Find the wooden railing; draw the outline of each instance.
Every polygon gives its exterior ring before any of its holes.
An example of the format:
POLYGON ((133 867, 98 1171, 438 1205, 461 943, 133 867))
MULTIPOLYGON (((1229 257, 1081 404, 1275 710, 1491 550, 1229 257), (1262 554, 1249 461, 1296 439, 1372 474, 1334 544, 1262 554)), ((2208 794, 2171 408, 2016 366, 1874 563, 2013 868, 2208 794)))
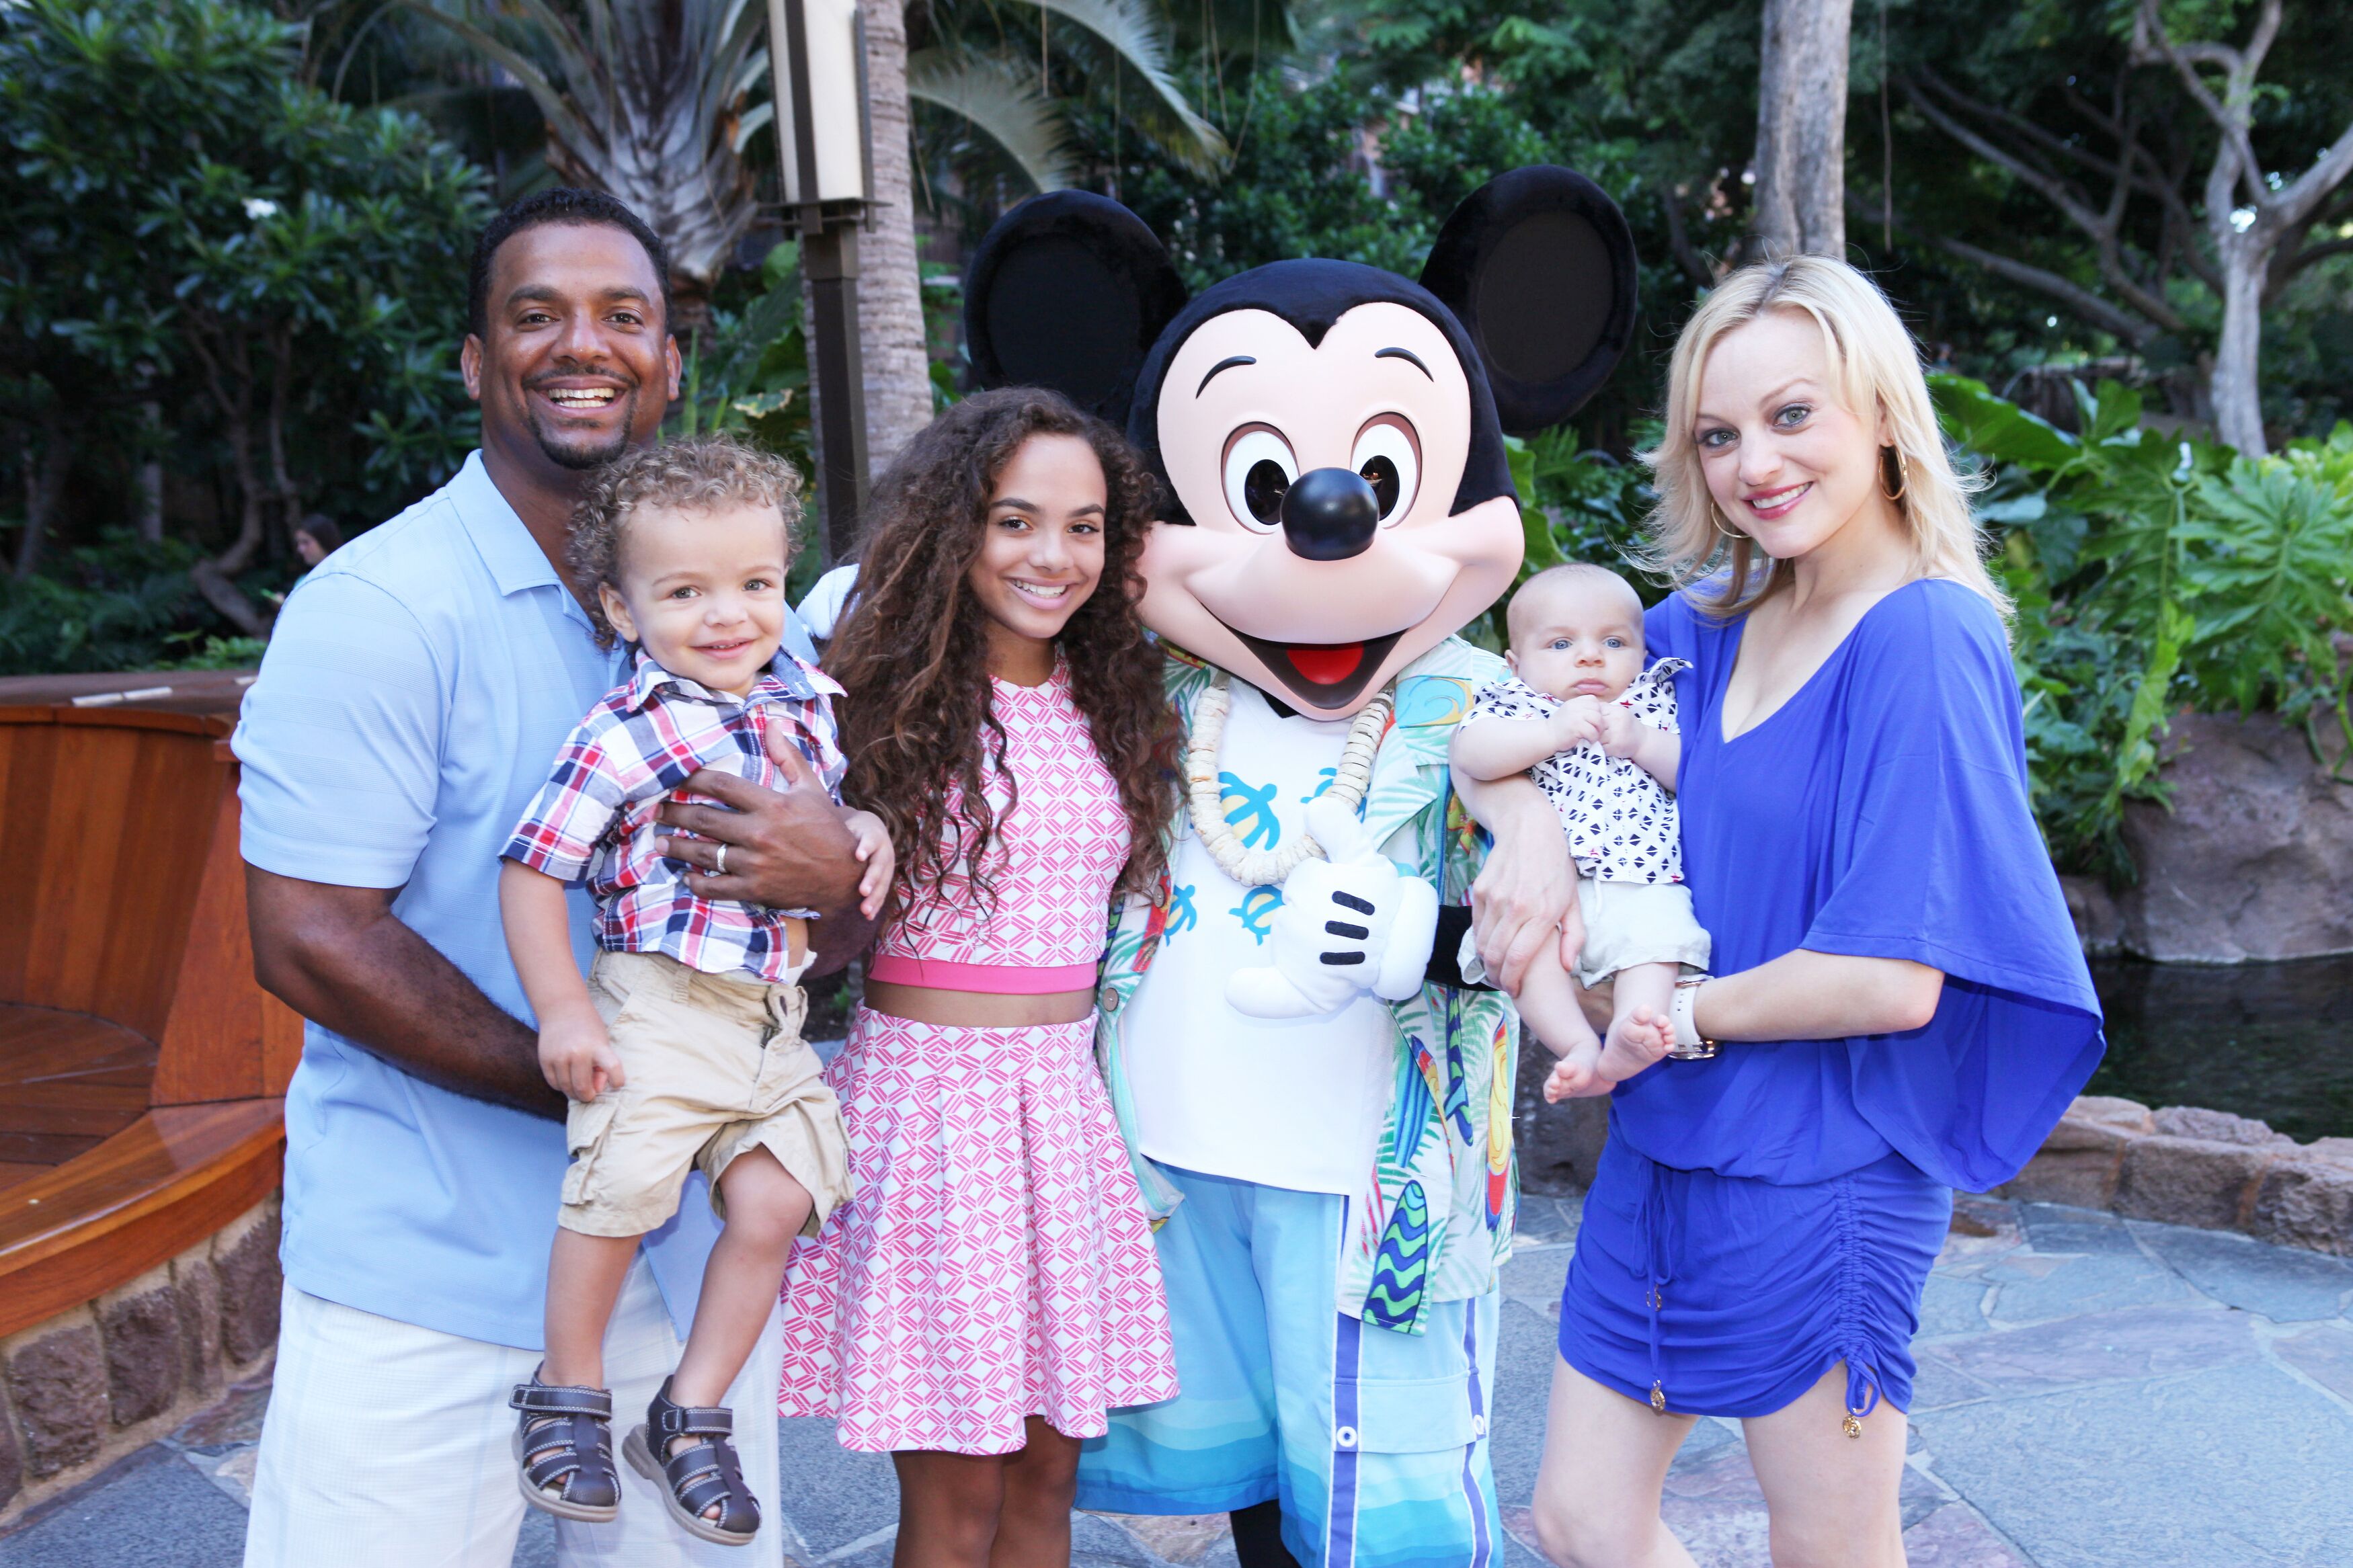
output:
POLYGON ((301 1020, 254 983, 237 838, 237 767, 227 744, 238 690, 231 678, 135 677, 0 682, 0 863, 12 868, 9 907, 0 918, 0 1335, 15 1332, 112 1289, 199 1241, 265 1197, 280 1180, 283 1090, 301 1051, 301 1020), (71 696, 153 688, 175 683, 173 695, 77 708, 71 696))

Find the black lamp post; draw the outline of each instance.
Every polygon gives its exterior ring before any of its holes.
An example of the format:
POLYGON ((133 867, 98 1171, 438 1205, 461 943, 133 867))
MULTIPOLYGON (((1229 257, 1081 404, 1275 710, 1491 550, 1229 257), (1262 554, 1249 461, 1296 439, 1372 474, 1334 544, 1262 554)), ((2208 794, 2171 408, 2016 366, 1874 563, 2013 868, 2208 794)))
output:
POLYGON ((767 0, 776 128, 780 150, 785 215, 800 237, 803 287, 808 291, 812 323, 811 370, 817 405, 819 499, 826 523, 821 550, 828 565, 852 554, 867 490, 867 454, 858 311, 858 234, 871 205, 871 168, 864 26, 857 0, 767 0))

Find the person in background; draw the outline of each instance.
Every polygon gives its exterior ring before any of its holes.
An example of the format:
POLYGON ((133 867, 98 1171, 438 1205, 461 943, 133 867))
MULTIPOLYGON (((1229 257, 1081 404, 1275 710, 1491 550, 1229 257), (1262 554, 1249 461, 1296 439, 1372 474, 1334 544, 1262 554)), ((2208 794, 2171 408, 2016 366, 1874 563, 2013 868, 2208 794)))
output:
MULTIPOLYGON (((462 372, 481 410, 481 447, 444 488, 336 552, 287 604, 237 731, 250 919, 260 982, 308 1019, 303 1055, 286 1098, 282 1310, 273 1395, 262 1435, 246 1544, 248 1568, 508 1568, 524 1511, 502 1395, 540 1363, 547 1260, 566 1163, 564 1098, 543 1077, 533 1021, 499 923, 500 855, 566 734, 624 673, 619 655, 598 645, 581 584, 565 568, 575 503, 599 468, 655 437, 680 384, 661 242, 627 206, 603 194, 557 188, 525 198, 495 217, 475 247, 462 372)), ((773 789, 707 768, 683 783, 720 805, 666 804, 690 891, 705 900, 821 912, 809 927, 818 971, 839 964, 871 934, 855 908, 864 867, 836 806, 821 788, 773 789)), ((649 1235, 628 1267, 603 1346, 615 1397, 642 1407, 676 1364, 717 1229, 697 1176, 674 1217, 649 1235)), ((742 1548, 692 1541, 670 1522, 659 1487, 628 1473, 617 1522, 557 1521, 559 1563, 776 1564, 778 1531, 742 1548)), ((773 1510, 778 1477, 774 1423, 754 1422, 739 1447, 753 1496, 773 1510)), ((777 1375, 777 1328, 771 1318, 728 1400, 762 1405, 777 1375)), ((584 891, 569 900, 569 939, 580 968, 591 958, 591 905, 584 891)), ((786 622, 785 644, 813 658, 797 625, 786 622)))
POLYGON ((294 552, 302 563, 305 576, 343 543, 341 531, 332 520, 323 514, 315 513, 305 517, 292 531, 291 542, 294 552))

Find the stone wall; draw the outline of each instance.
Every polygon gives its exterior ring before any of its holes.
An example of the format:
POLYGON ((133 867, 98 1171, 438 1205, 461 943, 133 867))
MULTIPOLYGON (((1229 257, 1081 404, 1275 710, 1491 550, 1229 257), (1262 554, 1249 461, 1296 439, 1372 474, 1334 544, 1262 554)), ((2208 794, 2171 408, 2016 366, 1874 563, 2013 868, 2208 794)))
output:
POLYGON ((2206 1228, 2237 1230, 2275 1243, 2353 1258, 2353 1138, 2326 1138, 2302 1145, 2263 1122, 2219 1111, 2179 1106, 2152 1110, 2132 1100, 2105 1097, 2080 1097, 2024 1172, 2002 1191, 2006 1196, 2106 1209, 2132 1217, 2206 1228))
MULTIPOLYGON (((2113 1211, 2125 1216, 2199 1227, 2241 1231, 2268 1242, 2353 1258, 2353 1138, 2336 1137, 2302 1144, 2262 1122, 2221 1111, 2184 1107, 2149 1108, 2126 1099, 2079 1097, 2021 1176, 1999 1191, 2006 1197, 2113 1211)), ((1589 1186, 1607 1133, 1608 1097, 1546 1106, 1539 1089, 1553 1058, 1540 1048, 1523 1052, 1515 1125, 1522 1188, 1531 1193, 1574 1194, 1589 1186)))
POLYGON ((1547 1104, 1542 1099, 1541 1087, 1557 1059, 1541 1044, 1523 1037, 1514 1107, 1514 1129, 1520 1183, 1523 1191, 1560 1195, 1581 1192, 1590 1185, 1608 1131, 1609 1096, 1547 1104))
MULTIPOLYGON (((2338 782, 2332 768, 2316 760, 2305 732, 2265 713, 2248 717, 2185 713, 2172 717, 2159 746, 2170 804, 2126 803, 2122 837, 2139 873, 2136 883, 2115 896, 2086 879, 2070 879, 2069 900, 2088 948, 2165 961, 2219 963, 2299 958, 2353 952, 2353 904, 2341 892, 2353 875, 2353 784, 2338 782)), ((2342 760, 2332 732, 2324 737, 2332 762, 2342 760)))
POLYGON ((72 1487, 120 1457, 171 1431, 271 1352, 276 1342, 280 1295, 278 1203, 274 1195, 199 1245, 98 1300, 0 1340, 0 1530, 29 1508, 72 1487))

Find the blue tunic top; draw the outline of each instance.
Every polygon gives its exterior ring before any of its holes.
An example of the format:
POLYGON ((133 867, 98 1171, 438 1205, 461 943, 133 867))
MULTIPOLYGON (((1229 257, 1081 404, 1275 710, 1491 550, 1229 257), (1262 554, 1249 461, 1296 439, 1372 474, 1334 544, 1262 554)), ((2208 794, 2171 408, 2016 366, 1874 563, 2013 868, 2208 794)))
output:
POLYGON ((1861 1169, 1896 1151, 1941 1183, 1982 1192, 2017 1173, 2090 1076, 2104 1049, 2098 1002, 2030 805, 2019 693, 1999 616, 1978 595, 1947 580, 1918 580, 1875 604, 1818 671, 1778 710, 1736 740, 1724 740, 1722 707, 1746 622, 1713 620, 1676 595, 1648 613, 1649 653, 1692 661, 1677 680, 1683 741, 1678 784, 1686 878, 1719 974, 1743 971, 1793 950, 1915 960, 1947 976, 1933 1021, 1910 1033, 1845 1039, 1727 1044, 1712 1062, 1663 1062, 1621 1085, 1614 1098, 1614 1131, 1658 1163, 1786 1184, 1818 1182, 1861 1169))

